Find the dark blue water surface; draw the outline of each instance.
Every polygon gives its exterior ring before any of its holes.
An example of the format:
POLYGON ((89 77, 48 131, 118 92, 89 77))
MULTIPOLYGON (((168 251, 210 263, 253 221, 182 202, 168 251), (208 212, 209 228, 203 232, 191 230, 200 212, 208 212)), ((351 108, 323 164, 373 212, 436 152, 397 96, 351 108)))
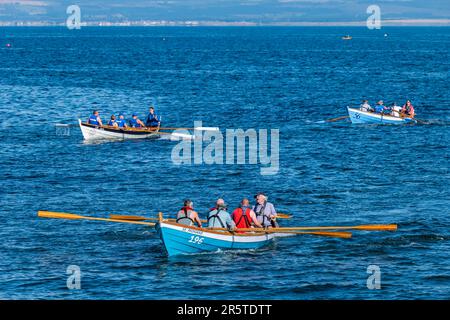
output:
POLYGON ((249 299, 450 299, 450 193, 449 188, 450 28, 384 28, 375 32, 364 28, 229 28, 87 28, 71 31, 64 28, 0 28, 0 100, 1 120, 0 143, 1 156, 0 299, 163 299, 249 299), (283 225, 320 225, 398 223, 400 229, 394 233, 355 232, 351 240, 307 236, 279 239, 270 247, 257 251, 211 254, 168 259, 153 229, 136 225, 37 218, 37 210, 51 210, 106 217, 110 213, 156 215, 160 210, 168 214, 177 211, 183 198, 191 198, 202 215, 218 196, 223 197, 234 207, 242 196, 249 196, 264 190, 279 211, 294 213, 294 218, 283 225), (137 112, 143 117, 152 100, 167 126, 193 126, 194 119, 218 128, 280 128, 280 169, 277 175, 261 176, 259 165, 174 165, 170 155, 176 143, 167 139, 85 144, 78 127, 62 133, 56 130, 54 123, 76 123, 78 117, 87 117, 93 108, 99 108, 104 118, 113 112, 137 112), (345 105, 357 103, 363 98, 401 103, 411 98, 420 119, 427 120, 427 124, 399 126, 357 126, 345 121, 325 124, 322 120, 346 115, 345 105), (81 290, 68 290, 66 284, 68 265, 78 265, 82 271, 81 290), (368 265, 378 265, 381 270, 381 290, 369 290, 366 285, 368 265), (353 41, 341 41, 341 35, 351 33, 353 41))

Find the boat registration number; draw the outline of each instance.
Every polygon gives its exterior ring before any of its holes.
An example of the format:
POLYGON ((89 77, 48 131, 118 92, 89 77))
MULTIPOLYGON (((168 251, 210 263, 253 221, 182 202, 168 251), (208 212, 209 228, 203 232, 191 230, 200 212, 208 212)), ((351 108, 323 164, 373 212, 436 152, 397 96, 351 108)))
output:
POLYGON ((203 237, 195 236, 191 236, 189 241, 187 242, 192 243, 199 244, 203 243, 204 238, 203 237))

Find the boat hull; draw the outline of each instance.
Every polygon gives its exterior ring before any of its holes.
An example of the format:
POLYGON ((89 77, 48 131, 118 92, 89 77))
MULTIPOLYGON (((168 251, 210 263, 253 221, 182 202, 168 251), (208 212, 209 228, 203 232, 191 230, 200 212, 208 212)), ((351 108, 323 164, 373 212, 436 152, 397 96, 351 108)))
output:
POLYGON ((159 136, 158 129, 150 131, 149 129, 130 129, 107 127, 102 127, 84 123, 79 119, 79 124, 84 140, 118 140, 137 139, 141 139, 158 138, 159 136))
POLYGON ((376 124, 396 124, 415 123, 416 121, 410 118, 403 118, 386 115, 370 112, 362 111, 358 109, 347 107, 350 120, 355 124, 369 123, 376 124))
POLYGON ((190 254, 196 254, 210 252, 215 252, 229 250, 238 250, 257 249, 268 245, 275 238, 275 234, 261 233, 256 235, 242 234, 213 231, 200 228, 185 226, 179 224, 167 222, 160 222, 155 226, 158 232, 168 256, 172 256, 190 254))

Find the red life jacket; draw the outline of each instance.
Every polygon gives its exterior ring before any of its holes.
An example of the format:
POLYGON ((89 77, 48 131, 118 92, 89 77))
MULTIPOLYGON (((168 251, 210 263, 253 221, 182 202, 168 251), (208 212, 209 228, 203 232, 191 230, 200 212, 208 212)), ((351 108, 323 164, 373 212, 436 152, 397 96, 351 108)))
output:
POLYGON ((242 208, 238 208, 233 211, 232 218, 235 223, 237 228, 250 228, 251 226, 251 222, 252 220, 250 215, 251 209, 246 207, 245 214, 243 214, 243 210, 242 208))

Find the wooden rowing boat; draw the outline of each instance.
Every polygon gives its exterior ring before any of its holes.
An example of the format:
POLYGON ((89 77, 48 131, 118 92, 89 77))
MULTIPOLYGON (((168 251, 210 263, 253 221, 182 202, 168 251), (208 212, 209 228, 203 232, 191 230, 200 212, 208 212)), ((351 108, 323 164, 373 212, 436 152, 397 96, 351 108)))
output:
POLYGON ((404 117, 396 117, 389 115, 382 114, 371 112, 363 111, 359 109, 347 107, 349 115, 349 117, 354 124, 370 123, 375 124, 397 124, 416 123, 415 119, 404 117))
POLYGON ((196 254, 208 252, 215 252, 229 250, 239 250, 258 249, 270 244, 274 238, 281 237, 286 237, 296 235, 288 233, 273 233, 262 231, 258 232, 234 233, 227 231, 212 230, 207 228, 202 228, 180 224, 170 220, 162 220, 162 217, 155 226, 157 232, 160 237, 168 256, 172 256, 186 254, 196 254))
POLYGON ((84 140, 115 140, 138 139, 148 139, 157 138, 160 136, 159 132, 159 128, 122 128, 107 126, 98 126, 86 123, 84 123, 79 119, 79 124, 84 140))

